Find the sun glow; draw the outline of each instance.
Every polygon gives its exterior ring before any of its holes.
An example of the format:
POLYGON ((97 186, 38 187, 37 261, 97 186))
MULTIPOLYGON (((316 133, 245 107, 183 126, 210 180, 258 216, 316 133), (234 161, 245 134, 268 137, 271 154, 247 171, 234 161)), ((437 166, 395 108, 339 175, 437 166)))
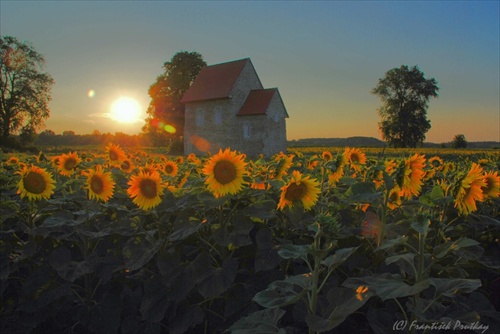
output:
POLYGON ((110 117, 114 120, 121 123, 134 123, 140 120, 141 109, 139 103, 135 99, 128 97, 121 97, 114 101, 111 107, 111 112, 110 117))

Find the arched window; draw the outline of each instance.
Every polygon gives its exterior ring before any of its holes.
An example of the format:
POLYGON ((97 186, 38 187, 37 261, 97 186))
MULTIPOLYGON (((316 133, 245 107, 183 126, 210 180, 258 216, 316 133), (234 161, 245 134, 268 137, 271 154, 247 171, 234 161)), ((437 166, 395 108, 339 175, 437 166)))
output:
POLYGON ((223 124, 222 123, 222 111, 218 108, 215 109, 214 119, 214 123, 217 125, 223 124))
POLYGON ((196 126, 200 127, 204 125, 204 114, 203 109, 199 108, 196 111, 195 120, 196 126))
POLYGON ((243 135, 245 139, 251 138, 250 137, 250 125, 248 123, 244 123, 243 126, 243 135))

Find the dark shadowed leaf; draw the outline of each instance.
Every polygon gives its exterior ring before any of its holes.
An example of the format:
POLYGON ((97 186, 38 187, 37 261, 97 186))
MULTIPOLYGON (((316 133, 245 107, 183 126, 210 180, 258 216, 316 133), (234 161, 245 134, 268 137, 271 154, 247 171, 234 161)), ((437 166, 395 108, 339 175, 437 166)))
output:
POLYGON ((404 282, 402 278, 398 275, 383 274, 377 277, 371 277, 350 278, 343 282, 342 286, 356 289, 358 286, 366 286, 384 301, 388 299, 404 297, 414 295, 428 288, 430 284, 428 279, 421 281, 414 285, 409 285, 404 282))
POLYGON ((141 237, 133 237, 128 240, 123 249, 123 256, 125 261, 125 265, 128 270, 133 271, 138 269, 144 266, 157 252, 163 243, 163 240, 151 240, 152 238, 141 237))
POLYGON ((311 277, 308 275, 297 275, 286 279, 272 282, 267 289, 256 294, 253 300, 263 307, 270 308, 282 307, 296 302, 301 299, 304 294, 308 291, 311 283, 311 277))
POLYGON ((272 233, 270 229, 265 228, 258 231, 256 235, 256 240, 257 246, 255 258, 255 271, 258 272, 262 270, 270 270, 276 267, 282 260, 278 254, 276 245, 273 242, 273 237, 272 233))
POLYGON ((161 321, 165 317, 165 313, 168 308, 172 303, 169 298, 168 292, 164 284, 162 283, 160 278, 153 278, 144 284, 144 295, 141 302, 140 307, 140 311, 143 319, 149 322, 157 322, 161 321))
POLYGON ((336 287, 328 292, 328 300, 330 304, 328 307, 328 317, 324 318, 317 315, 310 314, 306 316, 306 321, 310 329, 317 332, 322 332, 330 330, 338 326, 350 315, 361 307, 373 296, 373 292, 367 291, 362 294, 357 294, 355 289, 349 289, 340 287, 336 287))
POLYGON ((450 251, 455 251, 465 247, 474 246, 479 245, 480 243, 472 239, 466 238, 461 238, 453 242, 449 242, 439 245, 438 246, 434 248, 434 255, 438 258, 442 258, 447 255, 450 251))
POLYGON ((430 278, 429 280, 431 285, 435 287, 438 295, 440 294, 449 297, 453 297, 459 294, 469 293, 477 289, 482 285, 480 279, 458 279, 436 278, 430 278))
POLYGON ((203 310, 197 305, 192 305, 185 307, 179 307, 176 312, 176 315, 170 319, 169 324, 169 334, 180 334, 184 333, 191 328, 195 326, 203 321, 205 315, 203 310))
POLYGON ((307 256, 308 252, 311 247, 308 245, 301 245, 285 244, 278 250, 278 254, 284 259, 298 259, 307 260, 307 256))
POLYGON ((278 328, 278 323, 285 313, 285 311, 278 308, 272 309, 267 309, 251 313, 246 317, 242 318, 236 322, 230 327, 225 331, 226 333, 237 334, 262 334, 267 333, 286 334, 286 330, 278 328))
POLYGON ((232 258, 228 258, 223 261, 221 268, 212 268, 209 275, 204 279, 198 283, 198 290, 200 294, 206 298, 214 297, 218 296, 230 288, 233 283, 236 276, 239 263, 236 259, 232 258))
POLYGON ((323 265, 327 266, 329 270, 332 270, 337 267, 343 263, 353 254, 354 254, 359 247, 355 247, 351 248, 347 248, 339 249, 334 253, 336 254, 331 255, 321 262, 323 265))
POLYGON ((262 200, 251 204, 240 211, 247 216, 266 220, 267 219, 271 219, 275 216, 276 204, 275 200, 262 200))

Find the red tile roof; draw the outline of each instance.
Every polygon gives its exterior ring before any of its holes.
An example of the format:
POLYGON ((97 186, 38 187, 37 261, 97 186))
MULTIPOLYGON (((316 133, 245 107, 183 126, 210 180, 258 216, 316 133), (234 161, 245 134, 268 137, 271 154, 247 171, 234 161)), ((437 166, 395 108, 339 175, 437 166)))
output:
POLYGON ((240 110, 237 114, 237 116, 248 115, 261 115, 266 114, 267 109, 270 103, 272 98, 277 91, 276 87, 271 89, 251 90, 248 96, 240 110))
POLYGON ((227 98, 240 74, 246 64, 250 60, 248 58, 204 67, 200 72, 189 89, 185 93, 180 102, 184 103, 198 101, 227 98))

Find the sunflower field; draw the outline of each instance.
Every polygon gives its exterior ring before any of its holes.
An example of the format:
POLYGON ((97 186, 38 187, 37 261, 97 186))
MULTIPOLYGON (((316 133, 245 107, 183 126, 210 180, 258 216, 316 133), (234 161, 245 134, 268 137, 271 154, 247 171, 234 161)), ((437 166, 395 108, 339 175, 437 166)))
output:
POLYGON ((449 329, 466 333, 500 333, 500 153, 493 151, 450 159, 413 152, 393 157, 370 155, 358 148, 312 152, 281 153, 273 157, 252 159, 228 148, 212 155, 176 157, 136 150, 127 151, 111 143, 104 149, 88 151, 71 151, 58 155, 0 155, 0 333, 387 333, 394 332, 431 333, 449 329))

